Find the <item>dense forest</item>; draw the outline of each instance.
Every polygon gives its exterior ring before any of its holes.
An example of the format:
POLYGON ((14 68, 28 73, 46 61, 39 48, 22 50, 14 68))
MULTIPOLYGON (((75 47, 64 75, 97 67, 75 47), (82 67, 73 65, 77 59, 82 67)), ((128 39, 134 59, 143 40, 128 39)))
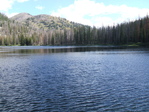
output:
POLYGON ((50 16, 48 15, 44 15, 32 16, 28 14, 21 14, 12 18, 8 18, 8 17, 1 13, 0 14, 0 45, 53 45, 110 45, 118 45, 134 43, 142 43, 144 44, 149 43, 149 17, 147 16, 143 18, 140 18, 137 20, 123 23, 112 26, 102 27, 98 28, 71 22, 63 18, 50 16), (24 19, 19 19, 22 18, 24 19))

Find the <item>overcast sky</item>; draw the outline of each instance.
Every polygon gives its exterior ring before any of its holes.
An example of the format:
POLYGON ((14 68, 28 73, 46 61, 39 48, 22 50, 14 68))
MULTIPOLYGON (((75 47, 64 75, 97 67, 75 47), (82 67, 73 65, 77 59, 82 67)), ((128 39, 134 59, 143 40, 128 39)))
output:
POLYGON ((94 25, 98 27, 102 26, 103 25, 105 26, 133 20, 146 16, 149 12, 149 0, 0 0, 0 12, 5 13, 6 15, 10 17, 14 15, 22 12, 26 12, 32 14, 32 15, 45 14, 61 17, 68 19, 68 20, 88 25, 94 25))

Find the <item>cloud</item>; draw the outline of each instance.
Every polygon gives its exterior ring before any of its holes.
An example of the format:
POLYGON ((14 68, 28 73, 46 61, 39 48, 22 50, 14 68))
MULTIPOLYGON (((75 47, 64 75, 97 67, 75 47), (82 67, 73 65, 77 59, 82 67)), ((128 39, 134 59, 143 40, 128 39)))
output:
POLYGON ((10 18, 20 13, 6 13, 7 17, 10 18))
POLYGON ((25 2, 30 0, 15 0, 18 2, 25 2))
POLYGON ((0 0, 0 12, 4 13, 9 17, 11 17, 19 13, 9 13, 9 11, 12 7, 12 5, 16 2, 21 2, 22 3, 30 0, 0 0))
POLYGON ((41 6, 37 6, 34 8, 41 10, 43 10, 45 8, 41 6))
POLYGON ((0 0, 0 10, 1 12, 5 12, 9 10, 10 9, 11 9, 13 2, 12 0, 0 0))
POLYGON ((7 11, 11 9, 13 4, 16 2, 25 2, 30 0, 0 0, 0 12, 9 12, 7 11))
POLYGON ((63 17, 65 18, 72 21, 84 24, 91 25, 100 26, 105 25, 103 26, 111 25, 124 22, 125 21, 137 19, 138 17, 142 17, 146 16, 149 12, 149 9, 143 9, 135 7, 130 7, 126 5, 106 5, 103 3, 96 2, 91 0, 74 0, 76 1, 72 4, 66 7, 58 9, 57 11, 53 11, 50 15, 63 17))

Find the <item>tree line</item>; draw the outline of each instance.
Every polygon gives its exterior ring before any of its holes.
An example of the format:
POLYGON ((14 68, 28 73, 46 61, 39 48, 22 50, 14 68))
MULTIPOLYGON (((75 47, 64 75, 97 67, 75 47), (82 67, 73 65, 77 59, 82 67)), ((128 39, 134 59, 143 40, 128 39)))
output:
POLYGON ((69 28, 57 29, 36 29, 33 27, 26 26, 17 22, 13 20, 8 19, 4 14, 0 14, 0 45, 22 45, 20 46, 29 45, 109 45, 109 44, 113 45, 117 45, 133 43, 149 43, 149 17, 147 16, 143 18, 140 18, 137 20, 123 23, 112 26, 103 27, 105 26, 103 26, 99 28, 83 25, 79 25, 74 27, 69 28))

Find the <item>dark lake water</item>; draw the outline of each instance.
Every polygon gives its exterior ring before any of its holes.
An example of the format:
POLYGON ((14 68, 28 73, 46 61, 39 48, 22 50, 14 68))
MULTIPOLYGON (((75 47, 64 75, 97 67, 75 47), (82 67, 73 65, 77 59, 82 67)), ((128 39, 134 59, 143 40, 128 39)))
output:
POLYGON ((37 46, 35 47, 0 47, 0 112, 105 112, 149 112, 149 48, 130 48, 104 47, 100 47, 96 46, 92 47, 74 47, 76 46, 48 47, 37 46))

